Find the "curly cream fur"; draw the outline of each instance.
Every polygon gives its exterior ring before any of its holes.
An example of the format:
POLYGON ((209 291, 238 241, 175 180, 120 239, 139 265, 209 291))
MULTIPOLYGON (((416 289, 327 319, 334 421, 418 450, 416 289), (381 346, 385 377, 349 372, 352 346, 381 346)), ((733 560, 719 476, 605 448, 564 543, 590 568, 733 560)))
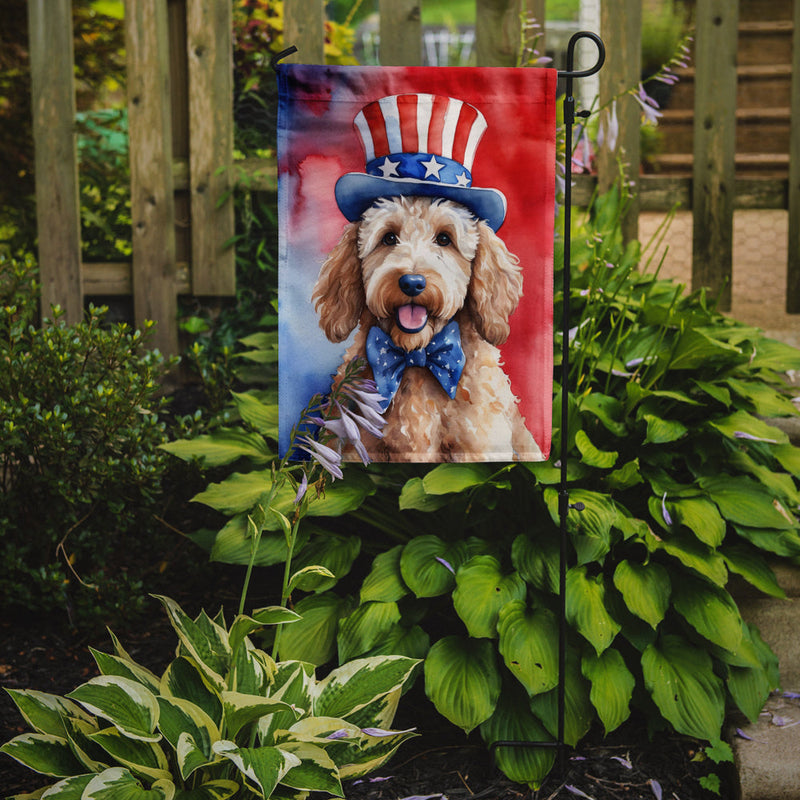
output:
POLYGON ((358 223, 351 223, 322 266, 312 297, 323 330, 330 341, 342 341, 358 326, 354 343, 349 347, 336 379, 342 377, 344 365, 357 356, 364 357, 367 332, 376 324, 400 347, 407 350, 423 347, 454 317, 459 323, 466 362, 454 399, 450 399, 428 369, 409 366, 387 411, 384 435, 380 440, 367 434, 363 439, 372 459, 383 461, 448 461, 504 460, 510 455, 521 460, 537 460, 542 453, 525 425, 495 345, 503 343, 509 335, 509 318, 522 296, 522 276, 519 261, 485 223, 477 221, 465 207, 447 200, 414 197, 383 199, 365 213, 358 223), (427 308, 427 322, 421 331, 411 333, 402 329, 395 316, 396 309, 410 301, 397 284, 403 274, 423 275, 426 288, 412 301, 427 308))

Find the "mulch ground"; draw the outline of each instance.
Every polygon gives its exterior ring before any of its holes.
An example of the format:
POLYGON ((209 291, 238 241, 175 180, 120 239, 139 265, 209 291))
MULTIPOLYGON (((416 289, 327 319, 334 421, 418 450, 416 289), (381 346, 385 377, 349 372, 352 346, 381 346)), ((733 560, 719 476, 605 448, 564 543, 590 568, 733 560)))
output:
MULTIPOLYGON (((715 797, 700 786, 699 779, 713 771, 722 778, 721 797, 736 796, 730 774, 697 756, 701 753, 698 743, 686 738, 662 733, 649 740, 643 720, 631 721, 604 741, 599 732, 592 732, 580 747, 566 755, 564 775, 555 770, 538 792, 510 781, 493 766, 491 757, 476 735, 468 738, 436 714, 418 685, 403 698, 395 725, 400 728, 416 727, 421 735, 402 746, 394 758, 375 775, 356 783, 345 783, 348 800, 399 800, 403 798, 438 800, 443 796, 451 800, 553 800, 557 798, 632 799, 705 800, 715 797)), ((88 647, 111 652, 109 636, 101 631, 88 636, 70 630, 63 620, 6 616, 0 623, 0 685, 9 688, 30 688, 62 695, 98 673, 88 647)), ((129 631, 117 624, 114 631, 134 658, 159 673, 173 657, 176 639, 159 605, 153 600, 152 614, 129 631)), ((48 783, 4 755, 0 755, 0 797, 31 790, 48 783)), ((218 591, 233 600, 235 579, 223 578, 223 586, 195 587, 195 597, 177 596, 188 612, 195 612, 203 605, 216 611, 218 591), (215 597, 214 605, 202 600, 215 597)), ((25 725, 6 692, 0 693, 0 743, 25 731, 25 725)))

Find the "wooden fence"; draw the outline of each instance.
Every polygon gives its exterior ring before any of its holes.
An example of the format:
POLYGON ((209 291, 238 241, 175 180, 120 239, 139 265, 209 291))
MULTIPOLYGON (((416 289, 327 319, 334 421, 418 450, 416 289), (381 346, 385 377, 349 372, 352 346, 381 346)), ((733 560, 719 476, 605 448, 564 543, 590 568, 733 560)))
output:
MULTIPOLYGON (((81 318, 85 296, 132 295, 136 322, 157 320, 156 344, 164 353, 178 352, 176 295, 225 296, 235 292, 234 253, 228 243, 234 231, 232 193, 238 175, 245 175, 250 189, 275 190, 275 162, 250 160, 233 165, 231 0, 126 0, 126 36, 133 234, 132 263, 81 264, 71 27, 71 0, 29 0, 30 40, 40 262, 43 310, 59 303, 70 322, 81 318)), ((669 210, 677 201, 694 214, 693 284, 719 289, 728 284, 722 307, 729 306, 734 208, 789 209, 788 312, 800 313, 800 3, 794 3, 790 178, 736 180, 734 169, 738 0, 696 0, 694 155, 693 177, 642 176, 629 169, 628 179, 636 185, 638 195, 625 223, 628 238, 636 235, 639 210, 669 210)), ((639 83, 642 0, 602 0, 600 29, 609 55, 600 76, 600 103, 639 83)), ((476 0, 476 57, 480 66, 512 66, 516 63, 521 12, 544 20, 545 0, 476 0)), ((379 0, 381 64, 412 65, 422 63, 421 0, 379 0)), ((620 135, 614 150, 599 153, 598 177, 579 176, 573 198, 585 203, 598 181, 602 189, 616 178, 618 159, 639 165, 639 108, 632 97, 622 97, 619 106, 620 135)), ((300 50, 293 60, 323 64, 324 0, 285 0, 285 40, 300 50)))

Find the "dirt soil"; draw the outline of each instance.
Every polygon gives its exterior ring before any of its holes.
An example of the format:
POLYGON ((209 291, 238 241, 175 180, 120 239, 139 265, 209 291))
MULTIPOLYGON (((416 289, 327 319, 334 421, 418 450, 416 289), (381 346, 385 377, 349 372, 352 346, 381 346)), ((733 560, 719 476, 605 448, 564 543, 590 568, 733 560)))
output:
MULTIPOLYGON (((722 778, 721 797, 735 796, 731 776, 701 757, 700 744, 690 739, 662 732, 649 739, 642 719, 632 720, 604 741, 600 731, 592 731, 583 744, 565 754, 565 774, 554 771, 538 792, 510 781, 497 769, 476 734, 467 737, 436 714, 418 685, 402 700, 395 724, 398 728, 416 727, 421 735, 402 746, 393 759, 375 775, 358 782, 346 782, 345 790, 348 800, 399 800, 403 798, 438 800, 443 796, 452 800, 553 800, 557 798, 632 799, 705 800, 716 797, 700 787, 699 780, 712 771, 722 778)), ((87 637, 68 629, 61 619, 14 618, 0 620, 0 685, 6 688, 30 688, 62 695, 98 673, 88 647, 111 652, 109 636, 102 631, 87 637)), ((117 625, 114 631, 133 658, 159 673, 173 658, 176 638, 155 599, 146 625, 128 631, 117 625)), ((35 789, 49 783, 4 755, 0 755, 0 797, 35 789)), ((193 596, 176 591, 176 598, 193 614, 211 597, 234 596, 231 576, 221 578, 221 585, 195 587, 193 596)), ((0 743, 26 731, 26 726, 6 692, 0 693, 0 743)))

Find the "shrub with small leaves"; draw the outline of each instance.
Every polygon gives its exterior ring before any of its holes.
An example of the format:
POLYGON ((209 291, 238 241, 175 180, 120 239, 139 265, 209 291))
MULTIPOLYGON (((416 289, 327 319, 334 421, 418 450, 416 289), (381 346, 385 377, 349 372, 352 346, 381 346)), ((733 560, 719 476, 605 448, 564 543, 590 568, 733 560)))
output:
POLYGON ((165 425, 159 418, 158 382, 167 365, 163 356, 147 347, 149 324, 142 333, 125 325, 105 326, 103 308, 90 308, 84 322, 67 326, 59 309, 54 308, 53 318, 36 327, 37 300, 32 260, 0 258, 0 474, 0 530, 0 557, 4 565, 0 585, 0 606, 47 610, 65 606, 77 613, 111 602, 115 589, 136 578, 109 574, 115 550, 126 546, 125 537, 144 530, 158 496, 166 459, 157 446, 166 439, 165 425), (80 583, 96 591, 72 591, 80 583))

